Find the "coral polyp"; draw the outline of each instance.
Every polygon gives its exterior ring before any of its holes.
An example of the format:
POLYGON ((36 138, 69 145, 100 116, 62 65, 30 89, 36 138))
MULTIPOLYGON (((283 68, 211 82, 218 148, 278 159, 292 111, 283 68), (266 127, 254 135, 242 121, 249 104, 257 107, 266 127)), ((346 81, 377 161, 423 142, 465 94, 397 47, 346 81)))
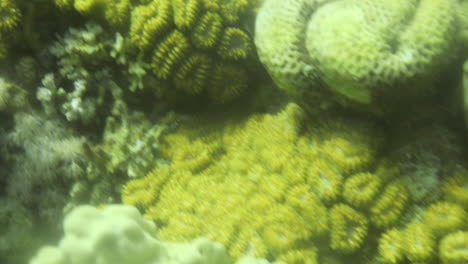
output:
POLYGON ((330 243, 331 248, 339 252, 343 252, 347 253, 356 251, 360 248, 367 236, 368 230, 368 221, 365 215, 344 204, 337 204, 330 210, 330 230, 331 234, 330 243))
POLYGON ((156 49, 153 55, 151 65, 154 73, 160 78, 166 80, 173 75, 177 66, 185 60, 187 56, 190 49, 190 45, 186 37, 181 32, 177 31, 173 31, 166 39, 164 39, 156 49))

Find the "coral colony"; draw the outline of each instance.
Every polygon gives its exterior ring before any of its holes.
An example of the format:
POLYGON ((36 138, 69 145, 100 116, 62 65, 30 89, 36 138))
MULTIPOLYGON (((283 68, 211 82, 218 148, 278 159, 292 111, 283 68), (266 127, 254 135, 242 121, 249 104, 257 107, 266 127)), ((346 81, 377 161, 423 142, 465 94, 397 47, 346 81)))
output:
POLYGON ((468 164, 466 158, 468 114, 468 0, 0 0, 0 263, 61 264, 343 264, 348 263, 375 264, 468 263, 468 164))

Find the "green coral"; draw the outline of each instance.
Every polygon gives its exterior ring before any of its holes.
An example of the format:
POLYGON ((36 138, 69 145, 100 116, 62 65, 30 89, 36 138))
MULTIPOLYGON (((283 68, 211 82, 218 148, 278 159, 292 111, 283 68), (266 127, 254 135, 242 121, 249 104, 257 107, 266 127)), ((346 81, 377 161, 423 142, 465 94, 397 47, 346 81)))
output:
POLYGON ((437 81, 444 69, 456 57, 459 47, 458 35, 459 25, 458 13, 459 4, 457 0, 394 1, 390 0, 371 1, 363 0, 317 1, 310 3, 304 0, 267 0, 260 11, 256 23, 256 45, 261 59, 281 88, 298 97, 304 95, 304 104, 314 104, 314 98, 308 94, 321 94, 324 99, 332 99, 349 106, 356 106, 382 114, 400 110, 402 105, 409 106, 436 94, 436 87, 432 84, 437 81), (320 90, 324 87, 333 95, 320 90))
MULTIPOLYGON (((188 241, 198 236, 205 236, 226 245, 230 255, 236 258, 245 255, 250 255, 280 260, 289 260, 300 263, 317 251, 316 245, 322 249, 325 237, 331 237, 325 250, 344 254, 364 251, 371 247, 373 242, 369 230, 386 230, 396 224, 408 204, 407 189, 397 181, 398 169, 390 162, 377 162, 377 153, 381 145, 380 132, 367 122, 345 121, 335 117, 311 120, 305 123, 306 116, 301 108, 294 104, 290 104, 277 114, 256 114, 241 122, 235 120, 218 123, 190 122, 162 138, 161 154, 168 161, 159 164, 144 178, 133 180, 125 184, 122 191, 122 199, 124 203, 135 205, 145 211, 145 216, 159 224, 158 235, 164 239, 176 241, 188 241), (367 200, 368 207, 360 208, 361 203, 346 204, 343 186, 345 180, 361 174, 374 174, 382 182, 372 188, 372 201, 367 200)), ((348 183, 348 192, 353 191, 348 183)))

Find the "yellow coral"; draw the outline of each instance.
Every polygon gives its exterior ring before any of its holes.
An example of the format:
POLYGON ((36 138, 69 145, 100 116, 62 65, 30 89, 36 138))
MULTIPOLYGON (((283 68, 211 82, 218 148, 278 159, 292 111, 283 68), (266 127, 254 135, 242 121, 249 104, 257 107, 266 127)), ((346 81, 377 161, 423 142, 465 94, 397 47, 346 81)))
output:
POLYGON ((212 12, 206 12, 202 17, 195 27, 192 34, 192 41, 195 47, 201 49, 205 49, 214 47, 217 43, 220 36, 222 32, 222 20, 219 14, 212 12))
POLYGON ((369 149, 368 146, 356 144, 350 141, 345 138, 340 137, 336 137, 326 141, 323 146, 323 152, 326 157, 336 164, 339 170, 348 173, 354 171, 358 169, 363 169, 363 165, 368 164, 374 156, 369 149))
POLYGON ((344 185, 343 192, 343 196, 345 200, 349 203, 354 206, 363 208, 369 205, 374 199, 379 191, 382 184, 380 179, 374 174, 370 173, 359 173, 349 177, 346 181, 344 185))
POLYGON ((168 168, 162 169, 154 170, 144 178, 140 179, 136 179, 129 182, 122 188, 122 199, 124 203, 137 206, 141 208, 149 204, 152 204, 156 202, 159 194, 164 184, 171 174, 171 172, 168 168))
POLYGON ((213 62, 209 57, 203 54, 194 54, 189 57, 179 68, 174 77, 174 81, 176 88, 183 90, 190 94, 197 94, 201 93, 206 86, 208 81, 212 66, 213 62))
POLYGON ((218 49, 218 53, 221 58, 228 60, 235 60, 246 59, 249 54, 251 50, 251 45, 249 36, 245 32, 238 28, 230 27, 225 29, 223 34, 220 40, 220 44, 218 49))
POLYGON ((466 225, 467 218, 467 214, 463 208, 459 205, 453 203, 445 202, 438 202, 429 206, 424 216, 424 223, 437 235, 443 235, 461 228, 466 225))
POLYGON ((468 232, 461 231, 457 231, 444 236, 439 245, 439 256, 444 264, 458 264, 467 263, 468 257, 468 232))
MULTIPOLYGON (((210 1, 202 0, 149 0, 144 3, 134 7, 131 16, 130 43, 139 48, 144 55, 152 58, 151 66, 154 74, 160 79, 171 81, 177 89, 185 92, 190 95, 198 95, 205 91, 213 103, 226 103, 237 97, 248 87, 248 69, 243 64, 252 53, 252 40, 248 33, 240 28, 241 22, 237 19, 227 18, 232 16, 239 17, 245 14, 250 8, 250 0, 225 1, 221 0, 210 1), (153 51, 149 51, 151 47, 155 47, 153 51)), ((118 12, 125 14, 126 5, 113 5, 118 12)), ((165 92, 160 93, 167 96, 174 95, 177 91, 165 92)))
POLYGON ((209 95, 215 103, 222 103, 230 101, 236 97, 242 92, 247 89, 247 83, 248 77, 246 71, 240 67, 233 64, 227 64, 217 64, 214 69, 210 85, 207 88, 209 95))
POLYGON ((368 221, 366 217, 348 205, 342 204, 337 204, 330 210, 330 247, 339 252, 346 252, 344 253, 354 252, 360 248, 367 236, 368 228, 368 221))
POLYGON ((277 205, 267 211, 265 223, 261 234, 266 244, 268 245, 270 250, 276 253, 282 252, 298 245, 299 242, 307 239, 310 235, 310 230, 307 229, 307 223, 299 216, 295 210, 288 206, 282 205, 277 205))
POLYGON ((6 32, 10 31, 17 26, 21 18, 21 13, 19 9, 16 5, 12 0, 0 0, 0 33, 2 32, 6 32))
POLYGON ((409 260, 414 263, 419 262, 426 262, 430 260, 434 257, 435 245, 435 237, 429 227, 424 224, 420 223, 413 223, 408 226, 405 231, 405 239, 404 246, 405 254, 409 260))
POLYGON ((158 39, 165 35, 171 28, 172 24, 171 20, 172 12, 171 4, 169 0, 154 0, 148 4, 135 7, 131 13, 130 40, 133 44, 143 50, 145 50, 152 46, 158 39))
POLYGON ((394 264, 400 263, 404 258, 404 237, 401 231, 397 229, 393 228, 388 230, 382 234, 379 240, 379 244, 378 250, 380 259, 385 263, 394 264))
POLYGON ((105 6, 104 15, 107 21, 113 26, 125 26, 128 22, 130 17, 131 7, 131 1, 129 0, 105 0, 105 6))
POLYGON ((173 74, 177 66, 186 59, 186 57, 190 49, 190 45, 184 34, 178 31, 173 31, 170 35, 159 44, 154 51, 151 65, 154 73, 160 78, 166 80, 173 74))
POLYGON ((327 209, 318 198, 314 194, 310 192, 309 186, 305 184, 301 184, 291 188, 286 195, 286 201, 298 211, 299 211, 304 218, 308 226, 308 228, 311 232, 311 237, 316 237, 320 236, 324 234, 328 231, 328 213, 327 209))
POLYGON ((230 255, 235 258, 239 258, 243 256, 255 256, 259 257, 264 256, 268 252, 267 247, 264 243, 263 239, 259 237, 258 233, 254 230, 248 228, 244 228, 239 234, 236 240, 231 246, 229 251, 230 255))
POLYGON ((326 202, 330 202, 336 200, 341 193, 343 178, 340 171, 333 166, 329 163, 321 159, 313 161, 308 173, 307 183, 311 186, 311 190, 321 199, 326 202))
POLYGON ((370 209, 370 215, 372 223, 377 227, 382 228, 387 227, 393 224, 397 221, 401 214, 407 204, 408 198, 408 192, 405 186, 399 180, 395 180, 387 185, 380 196, 377 199, 370 209))
POLYGON ((176 26, 179 30, 184 31, 188 30, 192 28, 196 22, 200 12, 202 8, 202 4, 201 0, 172 0, 172 4, 174 12, 174 21, 176 26))
POLYGON ((193 237, 197 237, 203 234, 202 229, 203 231, 204 219, 198 216, 191 213, 181 212, 174 212, 168 220, 166 224, 166 228, 159 230, 158 236, 165 239, 165 240, 177 242, 186 242, 192 240, 193 237))
POLYGON ((102 1, 100 0, 75 0, 74 3, 74 8, 79 12, 83 14, 88 14, 94 9, 101 4, 102 4, 102 1))
POLYGON ((443 188, 446 199, 453 202, 458 203, 466 209, 468 209, 468 170, 460 170, 455 173, 445 184, 443 188))
POLYGON ((307 249, 291 250, 286 252, 282 254, 276 259, 277 261, 289 264, 318 264, 317 248, 309 248, 307 249))
POLYGON ((74 1, 75 0, 54 0, 54 3, 60 8, 65 9, 72 8, 74 1))
MULTIPOLYGON (((171 173, 167 180, 162 184, 156 197, 143 195, 145 184, 141 182, 127 183, 123 200, 135 203, 139 196, 143 197, 139 206, 145 211, 145 217, 158 223, 161 239, 190 239, 190 236, 201 235, 223 243, 232 257, 238 257, 247 254, 274 259, 282 256, 293 261, 300 261, 309 248, 305 246, 324 239, 331 233, 333 248, 340 252, 352 252, 360 248, 367 234, 367 219, 360 213, 344 204, 334 207, 334 215, 325 207, 324 201, 331 203, 331 199, 324 199, 319 196, 340 198, 342 175, 328 159, 313 159, 315 152, 308 145, 316 135, 321 135, 318 141, 323 142, 336 135, 322 133, 322 126, 314 126, 315 132, 304 126, 306 115, 297 104, 290 104, 275 114, 255 114, 240 122, 237 117, 219 124, 205 124, 200 121, 184 124, 161 140, 161 152, 171 173), (337 180, 336 191, 328 184, 337 180), (192 161, 203 166, 191 166, 192 161), (178 215, 177 220, 171 220, 172 215, 178 215), (297 141, 302 137, 302 148, 297 141), (204 221, 200 226, 199 219, 204 221), (318 191, 322 187, 325 191, 318 191)), ((151 186, 151 180, 158 181, 157 177, 164 168, 159 166, 151 174, 144 178, 147 186, 151 186)), ((347 126, 348 134, 359 133, 351 126, 347 126)), ((320 153, 323 146, 320 142, 316 147, 320 153)))

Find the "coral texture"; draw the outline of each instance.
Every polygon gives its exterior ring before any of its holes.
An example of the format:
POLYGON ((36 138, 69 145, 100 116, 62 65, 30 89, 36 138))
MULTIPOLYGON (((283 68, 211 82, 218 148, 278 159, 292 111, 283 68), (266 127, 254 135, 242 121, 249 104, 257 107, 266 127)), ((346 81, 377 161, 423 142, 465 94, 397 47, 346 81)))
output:
MULTIPOLYGON (((317 92, 324 86, 341 102, 347 105, 359 105, 366 109, 379 113, 395 112, 400 105, 408 105, 435 94, 435 88, 429 84, 436 81, 443 69, 457 53, 458 46, 458 10, 459 4, 457 0, 394 1, 390 0, 369 1, 364 0, 317 1, 297 0, 266 0, 257 17, 255 41, 260 58, 280 87, 293 95, 302 95, 317 92)), ((318 104, 310 96, 303 104, 318 104)))
POLYGON ((246 90, 248 79, 247 69, 241 65, 247 62, 253 53, 252 41, 247 31, 243 27, 240 18, 245 16, 253 7, 255 1, 244 0, 236 1, 225 1, 221 0, 211 1, 192 0, 188 1, 176 0, 156 0, 136 6, 132 11, 129 36, 130 42, 151 59, 150 63, 153 73, 160 79, 171 82, 179 93, 194 95, 206 94, 215 102, 220 103, 230 101, 246 90))
POLYGON ((314 263, 324 253, 316 248, 328 243, 328 252, 343 253, 359 252, 372 244, 368 230, 377 228, 384 230, 396 224, 407 203, 408 197, 405 187, 396 179, 398 175, 391 162, 377 162, 376 153, 380 147, 379 132, 370 123, 347 121, 336 118, 309 120, 305 123, 306 117, 302 109, 294 104, 290 104, 277 114, 257 114, 240 123, 236 121, 205 124, 194 121, 163 137, 160 151, 168 161, 160 164, 144 178, 130 181, 123 187, 122 198, 124 203, 135 205, 143 210, 147 218, 155 221, 160 227, 157 234, 163 239, 173 241, 189 241, 198 236, 205 236, 226 245, 230 255, 236 258, 245 255, 249 255, 287 261, 291 263, 314 263), (358 184, 345 184, 357 175, 374 175, 381 179, 381 184, 367 189, 358 184), (369 206, 362 209, 360 199, 352 199, 349 205, 345 199, 360 191, 369 192, 362 197, 375 197, 372 201, 363 199, 369 206))

